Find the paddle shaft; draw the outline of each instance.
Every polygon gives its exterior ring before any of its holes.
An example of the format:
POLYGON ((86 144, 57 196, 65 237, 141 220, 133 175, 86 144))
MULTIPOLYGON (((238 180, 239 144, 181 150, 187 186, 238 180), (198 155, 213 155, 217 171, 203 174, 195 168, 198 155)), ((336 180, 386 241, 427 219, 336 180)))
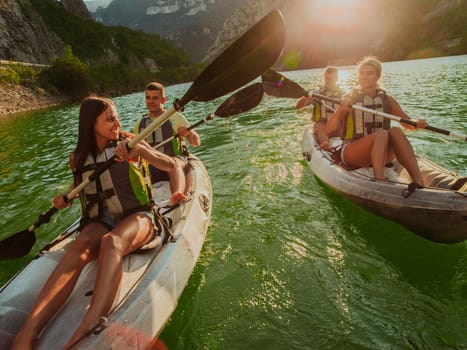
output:
MULTIPOLYGON (((208 121, 213 119, 215 115, 213 114, 211 114, 187 128, 187 131, 189 131, 207 122, 208 121)), ((176 134, 172 136, 161 142, 153 147, 155 149, 159 149, 157 148, 161 147, 171 141, 175 138, 180 136, 177 132, 176 134)))
MULTIPOLYGON (((257 82, 248 86, 233 94, 218 107, 215 112, 210 114, 206 117, 187 128, 188 132, 189 131, 213 119, 217 116, 223 118, 227 118, 250 110, 258 105, 261 101, 264 94, 263 84, 257 82)), ((152 148, 157 149, 162 146, 171 141, 175 138, 181 136, 177 133, 152 148)))
MULTIPOLYGON (((305 96, 311 96, 338 104, 341 104, 340 100, 326 96, 309 92, 297 83, 293 81, 281 74, 271 69, 270 69, 261 75, 266 94, 273 96, 287 98, 299 98, 305 96)), ((390 114, 377 111, 357 105, 353 105, 352 108, 359 109, 366 112, 386 118, 394 120, 411 125, 416 126, 416 122, 390 114)), ((425 129, 445 135, 454 137, 464 141, 467 141, 467 136, 462 134, 427 125, 425 129)))
MULTIPOLYGON (((357 104, 353 104, 351 108, 358 110, 378 116, 397 121, 403 123, 411 125, 416 127, 418 125, 415 121, 404 118, 399 117, 391 114, 379 111, 374 110, 357 104)), ((457 138, 464 141, 467 141, 467 136, 457 133, 435 127, 428 125, 424 128, 431 131, 450 136, 457 138)), ((339 104, 342 102, 338 99, 318 94, 313 93, 312 96, 320 99, 335 103, 335 104, 339 104)))
POLYGON ((317 99, 313 99, 316 103, 320 104, 320 106, 324 107, 324 108, 333 112, 337 111, 336 110, 336 109, 330 106, 325 104, 321 101, 317 99))

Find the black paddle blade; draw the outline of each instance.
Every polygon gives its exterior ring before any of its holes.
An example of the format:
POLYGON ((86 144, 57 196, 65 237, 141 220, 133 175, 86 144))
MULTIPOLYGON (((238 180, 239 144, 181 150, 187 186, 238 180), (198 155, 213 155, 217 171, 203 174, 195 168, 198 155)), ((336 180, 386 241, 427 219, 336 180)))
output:
POLYGON ((28 230, 24 230, 13 235, 1 241, 0 242, 0 259, 12 259, 20 257, 25 255, 29 253, 33 246, 36 240, 35 233, 28 230))
POLYGON ((36 240, 36 237, 33 231, 43 224, 49 222, 51 218, 58 210, 57 208, 51 207, 48 211, 39 215, 39 219, 29 228, 23 231, 21 231, 1 241, 0 242, 0 259, 10 259, 19 257, 28 254, 32 248, 36 240))
POLYGON ((267 71, 263 73, 261 77, 264 90, 266 94, 276 97, 291 98, 298 98, 309 95, 307 91, 295 82, 287 78, 283 75, 269 68, 267 71))
POLYGON ((242 113, 251 109, 257 106, 261 101, 264 93, 263 88, 261 83, 255 83, 237 92, 231 96, 220 105, 214 114, 219 117, 224 118, 236 115, 242 113))
POLYGON ((201 101, 208 101, 226 94, 239 88, 257 77, 276 62, 282 51, 285 39, 285 30, 284 21, 282 15, 279 11, 274 10, 263 18, 232 44, 206 68, 194 82, 179 102, 180 107, 185 106, 190 100, 201 101))

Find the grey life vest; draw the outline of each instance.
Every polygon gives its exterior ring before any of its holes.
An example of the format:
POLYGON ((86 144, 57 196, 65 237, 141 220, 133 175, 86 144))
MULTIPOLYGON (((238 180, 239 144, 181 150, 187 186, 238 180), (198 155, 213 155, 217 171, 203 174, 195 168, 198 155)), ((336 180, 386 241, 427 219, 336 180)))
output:
MULTIPOLYGON (((174 132, 172 124, 170 120, 168 120, 153 132, 146 137, 146 141, 153 147, 163 141, 173 136, 177 132, 174 132)), ((174 138, 172 141, 167 143, 161 147, 157 149, 157 150, 170 156, 179 155, 183 154, 182 145, 179 138, 174 138)), ((148 115, 144 115, 139 123, 138 132, 139 133, 150 125, 153 121, 148 115)))
MULTIPOLYGON (((373 133, 378 130, 388 130, 390 127, 390 120, 370 113, 354 109, 353 108, 346 118, 343 131, 342 138, 345 140, 354 140, 369 134, 373 133)), ((384 90, 378 89, 375 98, 363 94, 359 92, 354 92, 356 98, 354 103, 361 106, 390 114, 390 105, 386 94, 384 90)))
MULTIPOLYGON (((338 105, 328 101, 323 101, 319 103, 315 101, 313 103, 313 111, 311 120, 315 122, 327 122, 330 118, 334 112, 333 110, 337 109, 338 105), (332 109, 327 108, 322 105, 330 106, 332 109)), ((317 92, 322 95, 334 98, 340 98, 342 95, 342 91, 339 87, 333 90, 328 90, 324 87, 317 92)))
MULTIPOLYGON (((109 213, 113 216, 122 218, 132 213, 143 210, 147 210, 153 198, 152 188, 148 169, 146 161, 135 162, 130 160, 123 162, 115 162, 107 169, 94 181, 87 186, 80 193, 80 197, 84 218, 97 218, 105 212, 109 213)), ((75 182, 80 182, 90 176, 98 167, 109 159, 114 155, 116 144, 115 142, 110 142, 103 152, 96 155, 89 154, 82 168, 75 171, 75 182)))

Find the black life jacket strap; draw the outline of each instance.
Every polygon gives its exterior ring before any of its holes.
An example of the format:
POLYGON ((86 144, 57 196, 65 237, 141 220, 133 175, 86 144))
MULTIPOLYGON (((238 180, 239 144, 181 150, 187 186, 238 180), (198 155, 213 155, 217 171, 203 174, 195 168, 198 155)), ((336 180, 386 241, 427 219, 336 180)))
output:
POLYGON ((96 203, 100 201, 102 201, 115 195, 115 192, 113 188, 92 194, 86 194, 86 199, 91 203, 96 203))
POLYGON ((168 212, 161 213, 162 208, 155 205, 153 208, 153 211, 155 215, 156 219, 156 225, 158 225, 160 230, 164 229, 166 233, 166 235, 163 243, 168 242, 166 241, 174 242, 177 240, 176 239, 171 228, 173 223, 171 218, 168 217, 164 215, 168 212))

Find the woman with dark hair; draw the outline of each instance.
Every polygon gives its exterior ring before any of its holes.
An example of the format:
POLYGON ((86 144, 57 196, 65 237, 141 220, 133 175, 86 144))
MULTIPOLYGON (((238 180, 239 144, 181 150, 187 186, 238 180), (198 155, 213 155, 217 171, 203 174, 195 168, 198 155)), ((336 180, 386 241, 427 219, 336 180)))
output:
MULTIPOLYGON (((130 135, 121 131, 116 107, 110 99, 99 97, 88 97, 81 104, 79 114, 79 131, 77 147, 70 156, 70 164, 74 177, 74 187, 90 175, 97 167, 115 154, 117 162, 113 164, 79 194, 82 207, 82 217, 79 235, 67 250, 41 290, 22 328, 15 338, 12 349, 32 349, 35 340, 42 329, 65 302, 72 291, 84 267, 92 260, 98 259, 97 275, 89 308, 80 325, 64 348, 71 348, 87 335, 98 323, 100 317, 107 316, 119 290, 123 271, 122 258, 154 239, 160 239, 153 212, 152 191, 147 162, 166 171, 174 170, 174 161, 168 156, 154 150, 146 142, 139 142, 129 154, 125 146, 130 135)), ((71 205, 65 201, 65 195, 57 195, 53 201, 55 207, 61 209, 71 205)))

